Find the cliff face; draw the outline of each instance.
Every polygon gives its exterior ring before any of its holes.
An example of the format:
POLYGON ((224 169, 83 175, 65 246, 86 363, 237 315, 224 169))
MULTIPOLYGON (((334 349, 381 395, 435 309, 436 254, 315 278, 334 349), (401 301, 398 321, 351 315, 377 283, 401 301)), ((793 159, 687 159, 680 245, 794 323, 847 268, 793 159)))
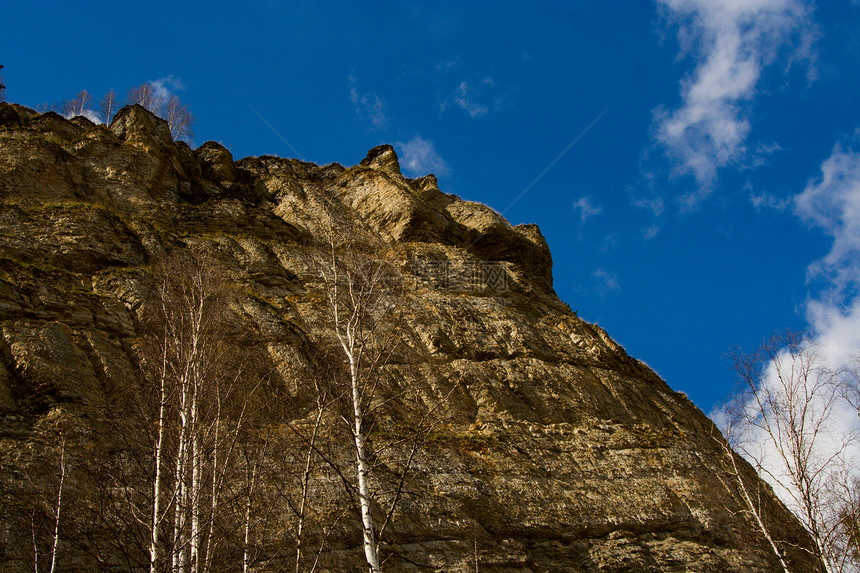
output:
MULTIPOLYGON (((0 504, 0 554, 4 570, 32 570, 32 532, 50 530, 59 474, 57 443, 61 438, 68 458, 60 558, 65 570, 147 569, 145 511, 136 514, 125 467, 139 445, 119 439, 116 424, 131 416, 132 401, 123 391, 146 386, 139 349, 154 269, 173 252, 205 252, 235 293, 223 319, 272 389, 266 401, 284 406, 266 428, 278 427, 282 440, 266 452, 266 466, 287 479, 267 485, 271 506, 255 558, 260 571, 288 564, 295 553, 295 494, 308 474, 307 556, 321 548, 318 569, 364 571, 359 529, 338 473, 320 460, 304 475, 306 444, 287 429, 313 425, 320 347, 337 347, 318 265, 329 245, 358 233, 374 247, 356 246, 369 259, 383 247, 405 286, 398 302, 398 347, 384 363, 385 383, 414 390, 416 403, 439 406, 432 431, 423 434, 383 544, 385 569, 399 571, 773 571, 779 564, 748 513, 717 432, 703 414, 598 328, 579 319, 552 291, 551 254, 536 225, 513 226, 489 208, 441 192, 433 175, 413 180, 402 176, 392 148, 376 147, 358 167, 322 166, 268 156, 235 161, 226 149, 212 141, 195 150, 171 140, 165 123, 137 106, 122 109, 109 128, 0 103, 0 504)), ((802 530, 744 464, 741 474, 760 495, 767 518, 780 542, 806 544, 802 530)), ((376 476, 380 499, 390 499, 401 474, 393 461, 376 476)), ((241 556, 225 542, 223 570, 241 570, 241 556)), ((786 549, 799 570, 816 570, 801 552, 786 549)), ((334 432, 326 447, 334 459, 349 460, 350 449, 338 453, 334 432)), ((393 437, 397 414, 377 421, 393 437)), ((410 448, 392 437, 391 450, 404 453, 410 448)), ((145 454, 138 473, 151 471, 145 454)))

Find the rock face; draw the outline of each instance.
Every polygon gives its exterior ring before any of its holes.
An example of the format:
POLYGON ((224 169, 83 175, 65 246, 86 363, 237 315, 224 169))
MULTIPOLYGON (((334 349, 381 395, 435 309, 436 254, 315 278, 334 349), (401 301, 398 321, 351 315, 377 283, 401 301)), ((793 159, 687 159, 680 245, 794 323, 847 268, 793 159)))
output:
MULTIPOLYGON (((123 108, 109 127, 0 103, 0 523, 0 568, 7 572, 32 570, 34 532, 50 531, 60 467, 56 454, 61 427, 68 460, 59 559, 64 571, 149 570, 143 513, 134 514, 132 487, 120 479, 137 446, 118 438, 110 413, 132 407, 122 391, 145 385, 138 351, 152 270, 172 252, 207 252, 237 294, 224 320, 232 330, 251 333, 241 343, 261 361, 283 411, 267 428, 305 427, 313 421, 315 351, 336 344, 321 279, 313 264, 333 240, 348 241, 355 232, 390 254, 406 287, 399 304, 399 348, 385 363, 386 379, 417 390, 418 402, 440 405, 438 423, 422 438, 383 544, 386 571, 775 571, 779 563, 748 513, 716 429, 697 408, 619 346, 601 328, 582 321, 552 291, 552 258, 536 225, 512 226, 493 209, 443 193, 432 175, 410 180, 400 173, 397 156, 390 146, 375 147, 357 167, 320 166, 266 155, 234 161, 227 149, 210 141, 196 150, 171 141, 166 123, 137 106, 123 108)), ((310 479, 307 555, 319 554, 318 570, 364 571, 359 529, 338 477, 319 462, 310 479)), ((258 571, 294 568, 296 514, 285 502, 274 502, 255 557, 258 571)), ((760 494, 769 525, 798 572, 818 569, 799 548, 808 542, 805 533, 743 463, 744 482, 760 494)), ((289 438, 267 455, 272 474, 302 475, 305 448, 289 438)), ((224 549, 223 570, 242 570, 241 542, 224 549)), ((379 471, 380 497, 392 497, 385 480, 400 473, 392 466, 379 471)))

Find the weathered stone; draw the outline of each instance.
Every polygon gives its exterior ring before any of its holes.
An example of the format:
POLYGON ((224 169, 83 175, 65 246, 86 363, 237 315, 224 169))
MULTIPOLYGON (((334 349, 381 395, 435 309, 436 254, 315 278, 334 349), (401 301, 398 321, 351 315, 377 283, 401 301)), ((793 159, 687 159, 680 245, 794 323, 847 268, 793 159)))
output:
MULTIPOLYGON (((404 291, 398 301, 400 342, 382 373, 390 392, 413 387, 418 403, 439 404, 440 421, 416 456, 384 544, 387 571, 774 571, 778 565, 768 545, 743 510, 742 497, 726 466, 715 426, 691 403, 613 341, 605 331, 578 318, 552 291, 552 257, 536 225, 512 225, 491 208, 442 193, 434 176, 406 179, 391 146, 374 147, 358 167, 324 166, 273 157, 247 158, 236 162, 223 146, 210 142, 193 151, 171 140, 166 123, 137 105, 120 110, 109 129, 0 102, 0 517, 8 526, 0 530, 0 568, 13 572, 31 570, 28 514, 23 508, 27 473, 40 475, 32 484, 49 487, 57 465, 49 453, 61 423, 76 430, 71 458, 82 466, 105 468, 105 475, 133 466, 135 442, 146 436, 98 433, 121 408, 138 407, 128 389, 143 382, 138 349, 145 340, 141 319, 151 310, 152 268, 172 252, 206 251, 238 296, 222 321, 265 376, 271 402, 282 401, 283 413, 267 427, 275 436, 286 424, 313 425, 314 380, 339 364, 322 351, 336 345, 318 269, 331 241, 352 241, 368 255, 384 253, 403 274, 404 291)), ((322 524, 330 524, 319 571, 363 571, 359 528, 350 519, 340 478, 319 468, 311 481, 314 522, 308 524, 308 548, 322 544, 322 524)), ((96 520, 75 522, 78 538, 67 545, 62 571, 127 570, 96 520), (92 559, 99 542, 105 564, 92 559)), ((775 530, 796 570, 816 570, 801 548, 809 539, 765 485, 762 498, 775 530)), ((289 436, 267 461, 273 474, 304 468, 302 444, 289 436)), ((284 512, 267 533, 283 561, 293 541, 290 509, 274 503, 271 510, 284 512)), ((89 500, 82 469, 70 486, 69 500, 89 500)), ((334 441, 321 446, 347 462, 351 451, 334 441)), ((396 468, 381 467, 378 486, 392 485, 396 468)), ((403 412, 391 416, 391 431, 415 421, 403 412)), ((751 468, 743 466, 747 483, 757 483, 751 468)), ((149 564, 130 548, 142 569, 149 564)))
POLYGON ((369 151, 365 159, 360 162, 360 166, 382 170, 390 174, 400 174, 400 167, 398 158, 392 146, 386 144, 375 147, 369 151))
POLYGON ((233 158, 230 152, 223 146, 215 142, 209 141, 200 146, 194 153, 203 166, 203 176, 217 181, 226 182, 231 182, 235 180, 237 176, 237 171, 233 164, 233 158))
POLYGON ((172 140, 167 122, 151 113, 140 105, 135 104, 121 109, 114 117, 110 125, 111 130, 121 141, 157 147, 172 145, 172 140))

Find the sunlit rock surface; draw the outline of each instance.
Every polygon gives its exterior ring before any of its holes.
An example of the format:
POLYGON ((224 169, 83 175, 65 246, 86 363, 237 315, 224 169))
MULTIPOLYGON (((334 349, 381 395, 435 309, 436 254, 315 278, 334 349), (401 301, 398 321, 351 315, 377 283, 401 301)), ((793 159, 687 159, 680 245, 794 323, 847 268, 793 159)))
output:
MULTIPOLYGON (((333 338, 320 280, 312 263, 333 234, 342 239, 356 227, 394 249, 408 289, 400 304, 402 342, 386 368, 388 375, 418 389, 428 404, 451 392, 441 409, 444 415, 417 456, 382 551, 389 571, 775 571, 779 564, 746 512, 712 424, 696 407, 618 345, 600 328, 580 320, 552 291, 552 258, 536 225, 512 226, 493 209, 442 192, 434 176, 406 179, 391 146, 375 147, 357 167, 325 166, 268 156, 235 160, 224 146, 208 141, 196 150, 171 141, 166 123, 137 106, 122 109, 109 127, 0 103, 0 497, 0 570, 33 571, 28 490, 50 490, 58 468, 46 452, 59 419, 75 430, 69 459, 103 460, 106 468, 123 456, 123 443, 105 432, 111 394, 140 377, 135 348, 148 275, 169 250, 202 248, 219 261, 240 297, 226 319, 234 330, 252 333, 244 342, 261 348, 285 406, 284 423, 311 417, 313 349, 333 338)), ((143 546, 117 549, 108 529, 84 511, 64 522, 60 571, 149 569, 143 546)), ((364 571, 359 529, 349 513, 338 521, 319 556, 322 571, 364 571)), ((318 523, 333 522, 343 506, 341 485, 319 471, 312 500, 318 523)), ((763 487, 765 513, 779 539, 799 545, 807 543, 801 529, 763 487)), ((289 514, 269 533, 268 572, 288 562, 294 552, 289 514)), ((87 477, 73 466, 66 503, 96 507, 87 477)), ((288 474, 302 464, 302 452, 283 451, 270 463, 288 474)), ((788 552, 798 571, 814 571, 801 550, 788 552)), ((319 529, 310 533, 309 544, 322 538, 319 529)), ((745 478, 753 484, 754 474, 744 465, 745 478)))

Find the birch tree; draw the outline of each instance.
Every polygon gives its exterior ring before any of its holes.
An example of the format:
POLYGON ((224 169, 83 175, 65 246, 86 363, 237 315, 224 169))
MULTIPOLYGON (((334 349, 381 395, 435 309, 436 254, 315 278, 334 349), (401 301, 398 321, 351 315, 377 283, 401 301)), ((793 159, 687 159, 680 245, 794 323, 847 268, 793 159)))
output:
POLYGON ((354 238, 340 243, 331 228, 324 261, 319 267, 328 306, 328 311, 337 344, 337 353, 344 365, 343 381, 332 385, 332 395, 340 406, 339 415, 348 434, 353 456, 352 482, 348 489, 355 501, 365 560, 370 573, 380 573, 382 565, 380 547, 386 528, 392 520, 403 493, 408 472, 428 432, 438 420, 436 413, 451 393, 427 407, 412 408, 415 415, 406 430, 393 428, 391 421, 397 410, 405 414, 410 396, 416 396, 417 391, 414 387, 398 388, 385 379, 402 340, 399 330, 398 305, 404 301, 403 277, 400 273, 401 255, 394 247, 370 238, 365 244, 354 238), (400 468, 384 488, 378 470, 385 456, 399 457, 396 464, 400 468), (386 437, 380 438, 380 426, 387 426, 386 437))
POLYGON ((372 428, 369 418, 378 406, 377 393, 383 368, 391 357, 396 341, 391 321, 402 291, 399 277, 396 271, 394 252, 390 250, 381 250, 381 256, 369 257, 361 252, 369 247, 353 241, 339 244, 334 231, 330 227, 328 250, 325 263, 320 265, 320 275, 323 281, 331 321, 342 358, 346 366, 346 382, 333 390, 341 401, 341 418, 350 437, 354 458, 355 495, 357 501, 364 556, 371 573, 379 573, 381 569, 377 524, 374 520, 374 506, 379 501, 371 483, 373 463, 370 440, 372 428))
POLYGON ((65 517, 66 508, 64 504, 65 483, 69 469, 67 455, 65 436, 61 435, 57 446, 58 468, 56 484, 56 491, 41 496, 49 518, 49 526, 47 548, 41 538, 44 537, 37 531, 41 529, 37 525, 37 509, 31 509, 31 530, 33 557, 33 573, 55 573, 58 569, 58 560, 60 552, 61 532, 61 524, 65 517), (43 563, 47 560, 47 567, 43 567, 43 563))
POLYGON ((118 104, 117 94, 112 87, 102 98, 99 105, 100 118, 105 125, 109 125, 116 111, 118 104))
POLYGON ((852 485, 857 474, 851 446, 855 439, 852 420, 843 420, 845 410, 840 403, 844 393, 845 373, 828 367, 819 351, 809 339, 795 332, 773 338, 752 356, 736 353, 733 357, 733 366, 741 386, 732 417, 733 446, 756 467, 764 479, 769 482, 808 532, 814 544, 808 551, 826 573, 846 571, 851 558, 846 539, 846 528, 839 496, 840 482, 852 485))
POLYGON ((162 103, 157 96, 154 88, 151 84, 147 82, 131 88, 127 91, 126 99, 129 105, 140 105, 151 112, 157 115, 161 114, 161 107, 162 103))
POLYGON ((190 142, 193 137, 192 127, 193 120, 193 116, 186 106, 180 100, 175 94, 171 94, 165 105, 165 114, 171 134, 174 140, 180 140, 190 142))
POLYGON ((724 455, 727 464, 727 471, 734 485, 740 489, 743 511, 749 518, 755 528, 767 541, 778 562, 783 573, 791 573, 785 558, 768 524, 764 509, 760 480, 750 484, 745 478, 738 464, 738 456, 731 446, 733 439, 731 422, 725 430, 726 438, 719 435, 711 435, 724 455))
POLYGON ((157 398, 149 416, 155 429, 152 439, 151 501, 146 525, 149 532, 149 566, 152 573, 166 569, 182 573, 209 573, 218 552, 227 543, 217 531, 224 500, 235 465, 239 435, 248 415, 249 401, 260 381, 242 367, 243 359, 237 355, 237 341, 231 338, 226 325, 229 313, 230 285, 221 277, 215 261, 198 251, 190 256, 172 256, 154 273, 155 284, 143 361, 157 398))
POLYGON ((87 90, 83 90, 76 95, 76 97, 63 103, 61 107, 62 116, 69 118, 87 115, 88 107, 92 100, 91 96, 87 90))

